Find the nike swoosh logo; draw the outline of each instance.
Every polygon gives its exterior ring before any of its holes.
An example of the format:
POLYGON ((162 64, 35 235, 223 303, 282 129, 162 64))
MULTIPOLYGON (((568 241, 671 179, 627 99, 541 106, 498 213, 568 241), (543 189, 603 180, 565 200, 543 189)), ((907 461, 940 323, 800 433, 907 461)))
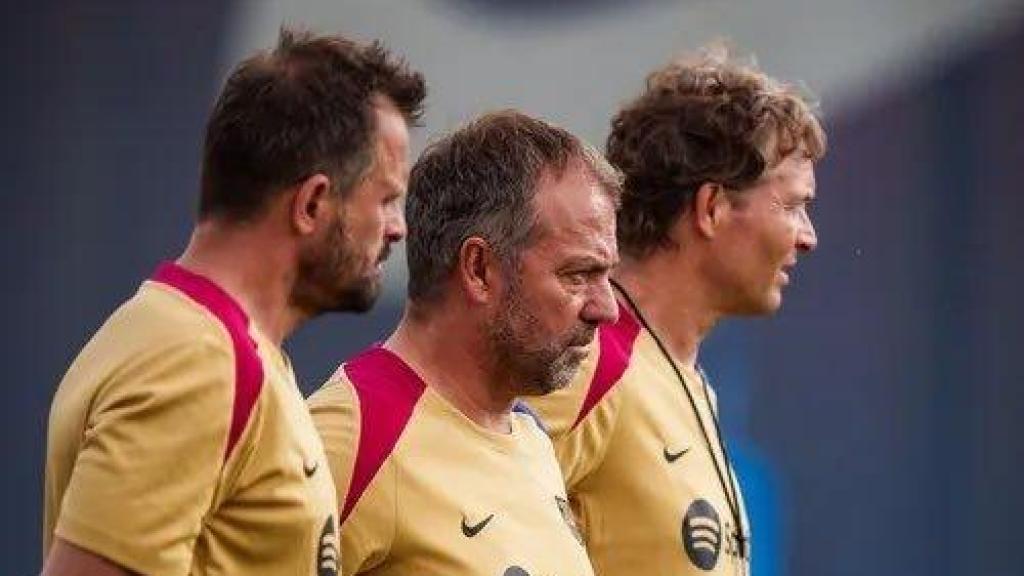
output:
POLYGON ((467 525, 465 517, 462 520, 461 526, 463 534, 467 537, 471 538, 475 536, 484 529, 489 522, 494 518, 494 514, 491 514, 480 522, 473 525, 467 525))
POLYGON ((673 453, 669 451, 669 450, 666 446, 663 450, 663 455, 667 463, 673 463, 688 452, 691 448, 686 448, 678 452, 673 453))
POLYGON ((318 469, 319 462, 313 460, 312 464, 306 463, 304 460, 303 465, 303 471, 306 477, 312 477, 318 469))

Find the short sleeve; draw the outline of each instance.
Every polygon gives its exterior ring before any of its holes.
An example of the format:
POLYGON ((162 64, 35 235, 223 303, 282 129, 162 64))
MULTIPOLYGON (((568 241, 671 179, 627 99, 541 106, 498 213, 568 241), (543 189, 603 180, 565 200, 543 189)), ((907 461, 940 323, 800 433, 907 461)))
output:
POLYGON ((347 516, 341 516, 341 563, 343 575, 359 574, 373 569, 387 558, 395 535, 397 515, 397 478, 393 465, 386 461, 374 474, 372 481, 357 498, 350 494, 354 467, 358 454, 361 429, 361 416, 359 398, 348 381, 342 376, 336 376, 308 399, 314 423, 322 439, 336 487, 341 514, 345 514, 348 498, 354 498, 347 516))
POLYGON ((373 484, 361 498, 341 528, 342 575, 347 576, 364 573, 374 569, 387 559, 396 536, 397 526, 398 491, 398 477, 393 463, 387 461, 378 472, 373 484))
POLYGON ((193 548, 217 488, 223 464, 231 419, 235 385, 234 358, 228 343, 201 337, 188 341, 170 343, 136 356, 115 371, 101 387, 93 402, 54 531, 58 537, 107 558, 131 570, 148 574, 186 574, 192 563, 193 548))

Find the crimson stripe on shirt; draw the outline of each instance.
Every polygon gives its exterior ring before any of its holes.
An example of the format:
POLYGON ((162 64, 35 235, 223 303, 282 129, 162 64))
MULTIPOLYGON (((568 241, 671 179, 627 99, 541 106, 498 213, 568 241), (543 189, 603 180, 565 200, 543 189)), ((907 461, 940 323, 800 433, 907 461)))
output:
POLYGON ((385 348, 377 346, 366 350, 344 365, 344 370, 359 399, 360 413, 360 436, 351 482, 340 516, 340 523, 344 522, 376 474, 392 451, 411 417, 414 408, 425 389, 425 384, 413 370, 395 354, 385 348))
POLYGON ((623 304, 619 302, 619 320, 613 324, 602 324, 598 329, 598 362, 585 398, 572 428, 576 427, 619 380, 629 364, 634 344, 640 332, 640 324, 631 312, 623 304))
POLYGON ((205 308, 223 324, 229 334, 234 351, 235 369, 234 398, 227 445, 224 454, 224 462, 228 459, 237 443, 249 419, 263 384, 263 369, 256 342, 248 333, 249 321, 247 314, 235 300, 221 288, 208 279, 171 262, 167 262, 160 265, 150 279, 171 286, 205 308))

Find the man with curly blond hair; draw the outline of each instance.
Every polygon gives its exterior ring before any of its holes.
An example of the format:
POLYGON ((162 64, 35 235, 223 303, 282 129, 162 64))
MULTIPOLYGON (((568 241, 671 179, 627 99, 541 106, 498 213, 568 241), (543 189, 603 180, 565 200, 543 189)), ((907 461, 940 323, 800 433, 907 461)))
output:
POLYGON ((721 434, 715 396, 697 361, 700 343, 722 318, 771 314, 778 309, 798 256, 815 248, 816 235, 807 209, 815 194, 814 165, 824 154, 827 140, 812 107, 793 87, 770 78, 756 68, 710 52, 673 63, 649 75, 645 91, 615 115, 607 145, 608 159, 625 174, 625 188, 617 221, 621 263, 613 278, 619 301, 619 321, 601 326, 597 344, 567 389, 531 401, 554 438, 570 501, 598 576, 622 576, 638 574, 745 574, 750 568, 750 532, 740 488, 721 434))

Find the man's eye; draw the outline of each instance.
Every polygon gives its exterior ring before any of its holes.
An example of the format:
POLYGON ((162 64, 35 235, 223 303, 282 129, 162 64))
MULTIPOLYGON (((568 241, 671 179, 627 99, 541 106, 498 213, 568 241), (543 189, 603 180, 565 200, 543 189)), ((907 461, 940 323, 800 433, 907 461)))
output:
POLYGON ((567 272, 564 276, 569 283, 576 284, 581 284, 586 283, 588 275, 585 271, 574 271, 572 272, 567 272))
POLYGON ((604 269, 587 269, 585 270, 578 270, 570 272, 566 275, 568 281, 575 285, 583 285, 588 284, 597 279, 604 273, 604 269))
POLYGON ((798 202, 793 202, 784 204, 784 210, 789 213, 802 213, 809 212, 810 205, 810 201, 800 201, 798 202))

